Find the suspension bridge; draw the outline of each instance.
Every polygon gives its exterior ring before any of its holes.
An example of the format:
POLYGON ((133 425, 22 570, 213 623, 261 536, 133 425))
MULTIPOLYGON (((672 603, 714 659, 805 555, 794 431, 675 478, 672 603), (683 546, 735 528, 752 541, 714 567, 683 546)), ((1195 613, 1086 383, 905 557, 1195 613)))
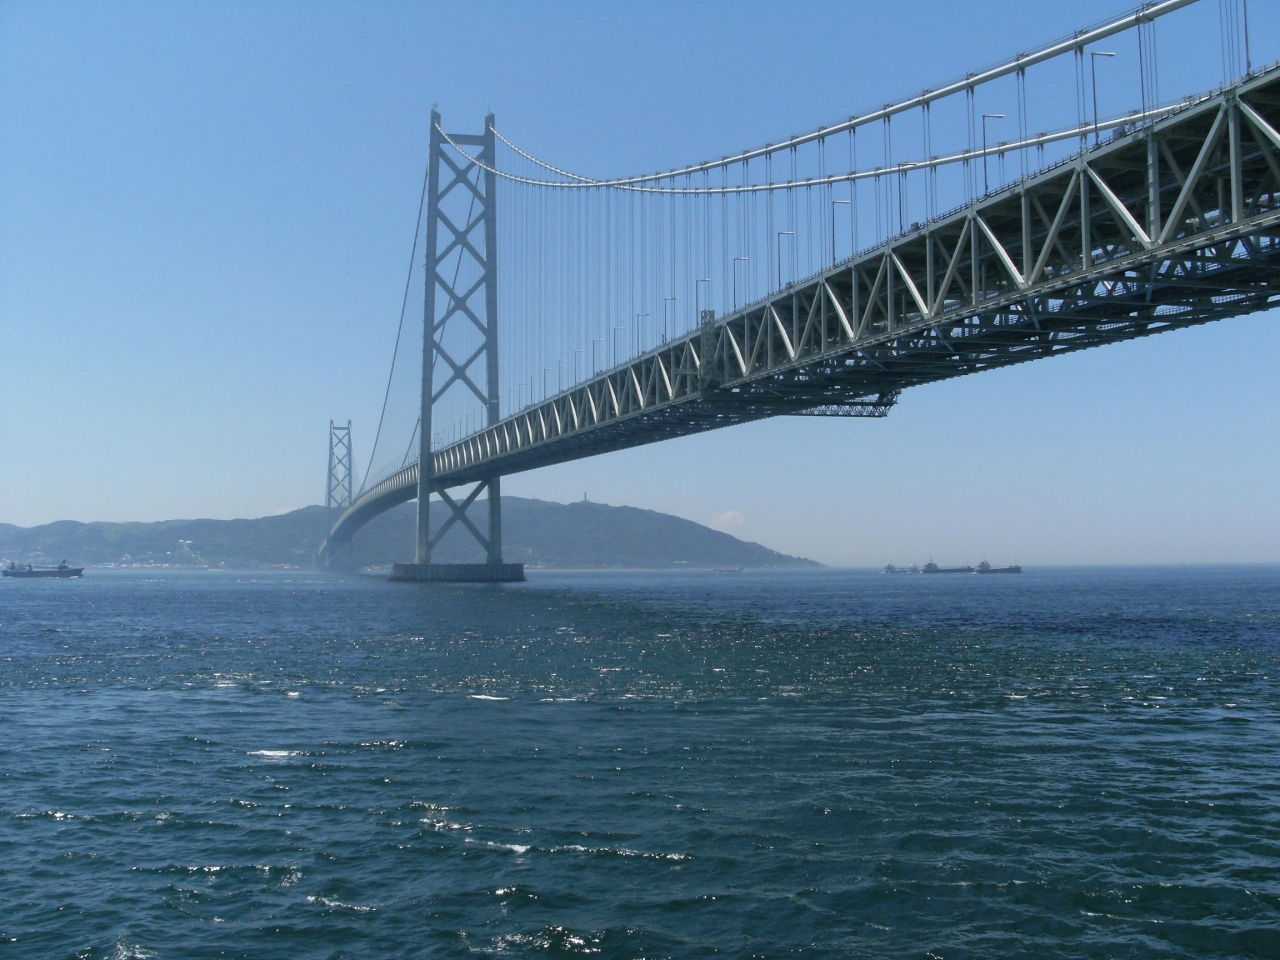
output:
MULTIPOLYGON (((335 558, 367 520, 406 500, 418 499, 417 556, 393 575, 402 579, 523 579, 521 566, 502 562, 500 479, 508 474, 776 416, 884 417, 907 387, 1268 309, 1280 293, 1280 66, 1254 66, 1244 0, 1207 2, 1221 41, 1223 81, 1211 89, 1161 98, 1157 28, 1171 15, 1188 16, 1197 0, 1163 0, 958 81, 804 135, 688 167, 610 180, 570 173, 513 144, 488 117, 480 134, 449 134, 433 110, 428 168, 419 218, 423 320, 417 415, 407 449, 341 501, 322 555, 335 558), (473 565, 432 565, 432 549, 455 526, 471 533, 487 560, 473 565), (1128 110, 1099 113, 1099 67, 1127 78, 1128 110), (429 524, 432 499, 447 512, 436 530, 429 524), (1119 47, 1132 41, 1124 73, 1119 47), (1015 132, 993 142, 991 128, 1015 132)), ((404 352, 404 312, 395 353, 404 352)))

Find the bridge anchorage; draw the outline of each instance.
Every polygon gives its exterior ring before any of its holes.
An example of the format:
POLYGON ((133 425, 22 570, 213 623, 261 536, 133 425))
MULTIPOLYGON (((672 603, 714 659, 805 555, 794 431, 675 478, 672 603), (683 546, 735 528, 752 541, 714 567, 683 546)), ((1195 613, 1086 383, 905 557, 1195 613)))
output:
POLYGON ((489 116, 482 136, 447 135, 434 112, 426 195, 424 344, 419 423, 406 455, 375 472, 332 526, 324 554, 340 549, 371 516, 418 498, 418 562, 396 567, 397 578, 505 579, 518 571, 501 561, 500 476, 779 415, 883 417, 908 387, 1269 309, 1280 292, 1280 66, 1253 70, 1246 42, 1222 43, 1245 61, 1223 67, 1230 81, 1207 93, 1162 102, 1155 84, 1155 20, 1195 6, 1194 0, 1165 0, 977 75, 804 136, 692 167, 607 182, 573 174, 537 159, 502 137, 489 116), (1137 35, 1140 107, 1112 118, 1091 110, 1092 45, 1128 31, 1137 35), (1074 116, 1050 133, 1028 129, 1027 72, 1056 65, 1075 72, 1074 116), (441 535, 459 525, 484 548, 487 561, 467 571, 429 568, 441 535), (991 87, 1007 90, 1006 116, 1018 116, 1018 138, 992 145, 978 139, 977 115, 994 97, 991 87), (963 147, 937 149, 946 104, 960 103, 963 147), (858 165, 858 134, 876 132, 874 166, 858 165), (434 538, 428 522, 432 494, 449 512, 434 538), (467 515, 487 493, 487 531, 467 515), (916 155, 903 156, 904 127, 921 136, 916 155), (947 177, 960 205, 937 212, 947 177), (1021 168, 1013 180, 1003 177, 1007 159, 1021 168), (499 194, 510 219, 496 218, 499 194), (500 283, 504 328, 497 326, 500 283))

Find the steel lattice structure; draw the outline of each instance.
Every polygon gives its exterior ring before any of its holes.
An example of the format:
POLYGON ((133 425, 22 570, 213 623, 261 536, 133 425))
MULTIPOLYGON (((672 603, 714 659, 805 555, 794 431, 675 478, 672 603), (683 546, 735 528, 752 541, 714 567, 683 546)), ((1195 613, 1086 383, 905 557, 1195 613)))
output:
POLYGON ((1272 68, 1134 129, 1115 127, 1107 140, 1055 166, 905 233, 870 251, 717 320, 457 441, 424 455, 425 478, 413 462, 363 493, 335 524, 329 541, 342 543, 370 517, 418 494, 657 441, 779 415, 883 416, 906 387, 1267 309, 1280 293, 1280 69, 1272 68))
POLYGON ((354 499, 355 489, 353 481, 353 459, 350 420, 345 426, 337 424, 331 420, 329 434, 329 462, 327 476, 325 506, 330 509, 345 509, 351 507, 354 499))
POLYGON ((438 482, 431 453, 433 409, 452 389, 468 390, 484 404, 490 426, 499 419, 498 394, 496 207, 494 175, 483 168, 495 164, 493 115, 487 116, 483 135, 444 135, 439 114, 433 110, 428 175, 426 253, 427 280, 424 304, 424 338, 419 435, 419 461, 429 468, 415 473, 413 494, 418 500, 416 564, 430 564, 432 548, 458 522, 484 547, 489 563, 501 564, 500 470, 479 473, 473 490, 457 501, 446 490, 458 484, 438 482), (433 538, 429 528, 430 494, 437 493, 451 514, 433 538), (480 493, 486 492, 488 528, 484 534, 467 513, 480 493), (442 382, 436 383, 435 370, 437 364, 447 371, 442 382))

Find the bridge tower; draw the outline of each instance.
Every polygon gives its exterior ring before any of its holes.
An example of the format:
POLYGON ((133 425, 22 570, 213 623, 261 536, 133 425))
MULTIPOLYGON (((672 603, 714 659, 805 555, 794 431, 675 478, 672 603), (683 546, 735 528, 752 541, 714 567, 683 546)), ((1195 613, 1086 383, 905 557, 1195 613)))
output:
POLYGON ((445 134, 438 111, 431 112, 425 239, 425 277, 415 563, 394 565, 392 580, 471 581, 524 580, 523 564, 503 564, 500 477, 496 473, 478 480, 464 497, 456 498, 434 484, 433 414, 437 406, 462 396, 481 404, 485 427, 500 421, 498 362, 497 191, 494 116, 488 115, 482 135, 445 134), (485 551, 485 564, 432 564, 432 550, 455 524, 467 529, 485 551), (432 537, 430 522, 430 497, 435 492, 450 514, 432 537), (467 513, 482 492, 487 496, 487 520, 484 532, 467 513))
POLYGON ((351 505, 354 499, 352 443, 351 436, 351 420, 344 426, 330 420, 329 455, 325 504, 328 509, 345 509, 351 505))
MULTIPOLYGON (((325 499, 330 528, 335 518, 352 505, 356 491, 354 484, 354 463, 350 420, 345 426, 330 420, 329 449, 325 499)), ((352 544, 349 538, 343 542, 328 544, 317 554, 316 561, 319 566, 342 569, 352 567, 352 544)))

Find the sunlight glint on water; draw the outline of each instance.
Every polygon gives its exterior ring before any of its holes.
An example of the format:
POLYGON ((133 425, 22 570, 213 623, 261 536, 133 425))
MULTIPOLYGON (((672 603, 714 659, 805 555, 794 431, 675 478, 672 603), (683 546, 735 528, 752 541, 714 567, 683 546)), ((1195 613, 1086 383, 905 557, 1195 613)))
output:
POLYGON ((0 936, 14 956, 117 957, 810 956, 1273 957, 1280 904, 1279 572, 1278 568, 1030 570, 1021 577, 891 577, 872 573, 538 574, 526 586, 443 589, 310 574, 115 574, 93 571, 83 582, 6 584, 0 603, 0 936))

